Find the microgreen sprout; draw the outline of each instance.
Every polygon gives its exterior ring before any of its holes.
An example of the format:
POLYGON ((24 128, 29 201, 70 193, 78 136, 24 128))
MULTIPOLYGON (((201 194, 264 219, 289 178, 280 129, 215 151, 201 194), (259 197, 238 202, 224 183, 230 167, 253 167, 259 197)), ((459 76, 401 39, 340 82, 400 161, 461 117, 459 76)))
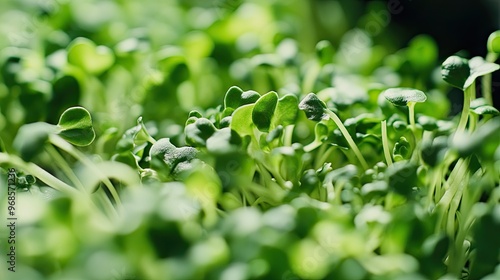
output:
POLYGON ((321 100, 313 93, 309 93, 299 104, 299 109, 304 111, 308 119, 316 121, 319 121, 323 119, 330 118, 334 121, 337 126, 353 151, 360 163, 364 169, 368 169, 368 165, 366 161, 361 152, 337 114, 327 108, 325 103, 321 100))

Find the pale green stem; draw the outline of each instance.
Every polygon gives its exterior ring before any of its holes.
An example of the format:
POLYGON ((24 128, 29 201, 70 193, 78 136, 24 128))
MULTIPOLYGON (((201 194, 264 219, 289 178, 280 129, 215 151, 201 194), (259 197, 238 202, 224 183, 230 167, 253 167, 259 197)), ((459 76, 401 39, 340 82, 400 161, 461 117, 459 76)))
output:
POLYGON ((466 127, 469 114, 470 104, 472 94, 473 96, 473 91, 475 91, 475 83, 474 83, 464 90, 464 102, 459 122, 456 132, 454 137, 456 137, 464 132, 466 127))
MULTIPOLYGON (((491 88, 492 78, 492 74, 491 73, 484 75, 482 78, 482 95, 486 100, 489 105, 493 105, 492 95, 491 88)), ((498 55, 494 53, 488 53, 486 57, 486 61, 489 62, 494 62, 498 59, 498 55)))
MULTIPOLYGON (((99 174, 100 170, 96 168, 95 164, 91 161, 83 154, 78 150, 58 136, 56 135, 51 135, 48 140, 53 144, 66 152, 82 163, 87 167, 94 173, 99 174)), ((98 177, 106 177, 102 181, 103 183, 108 189, 113 199, 118 206, 122 204, 119 196, 115 188, 111 182, 108 177, 102 176, 98 177)))
POLYGON ((387 125, 386 120, 385 120, 381 122, 381 128, 382 140, 384 155, 388 166, 391 166, 393 163, 389 148, 388 138, 387 133, 387 125))
POLYGON ((48 153, 53 159, 55 163, 61 170, 64 174, 76 187, 78 189, 84 192, 84 193, 88 193, 78 178, 68 165, 66 162, 56 149, 51 145, 46 145, 46 149, 48 153))
POLYGON ((63 182, 35 164, 25 162, 19 158, 5 153, 0 153, 0 164, 6 163, 10 165, 15 168, 21 169, 37 178, 49 186, 61 192, 72 196, 81 195, 79 191, 74 188, 63 182))
POLYGON ((411 130, 415 133, 416 127, 415 119, 415 115, 414 108, 416 104, 416 102, 408 102, 407 105, 409 109, 409 118, 411 130))
POLYGON ((356 144, 347 130, 338 116, 333 112, 327 109, 325 109, 325 111, 336 124, 339 129, 342 133, 344 137, 347 141, 349 145, 358 159, 362 166, 364 170, 368 169, 369 168, 367 163, 356 144))
POLYGON ((287 146, 291 146, 292 144, 292 139, 293 135, 294 125, 289 125, 284 128, 284 145, 287 146))

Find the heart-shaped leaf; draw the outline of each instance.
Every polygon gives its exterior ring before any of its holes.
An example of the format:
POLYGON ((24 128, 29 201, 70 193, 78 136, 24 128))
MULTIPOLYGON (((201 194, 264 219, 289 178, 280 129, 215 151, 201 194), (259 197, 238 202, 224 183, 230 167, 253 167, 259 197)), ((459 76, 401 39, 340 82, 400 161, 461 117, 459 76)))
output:
POLYGON ((256 92, 251 90, 247 91, 244 91, 240 88, 236 86, 231 86, 228 90, 225 95, 224 102, 224 107, 227 108, 231 108, 235 109, 243 105, 254 103, 260 98, 260 94, 256 92))
POLYGON ((278 102, 278 96, 276 92, 271 91, 263 96, 256 102, 252 112, 252 121, 260 131, 264 132, 268 132, 271 125, 271 122, 275 112, 278 102))
POLYGON ((59 134, 62 138, 71 143, 77 146, 86 146, 91 144, 95 138, 95 134, 94 130, 92 126, 92 119, 90 114, 85 108, 81 107, 72 107, 63 112, 59 120, 58 125, 60 129, 59 134))
POLYGON ((230 128, 237 132, 240 136, 251 135, 253 134, 252 112, 254 108, 255 104, 247 104, 240 107, 234 111, 231 121, 230 128))
POLYGON ((316 121, 319 121, 323 119, 327 119, 328 115, 325 113, 325 109, 327 108, 325 103, 321 100, 313 93, 309 93, 299 104, 299 109, 305 112, 306 115, 308 119, 316 121))
POLYGON ((487 42, 487 46, 488 52, 493 53, 500 54, 500 30, 498 30, 490 34, 490 35, 487 42))
POLYGON ((421 91, 416 89, 408 88, 391 88, 386 90, 382 93, 387 100, 393 104, 397 106, 406 106, 410 102, 425 102, 427 98, 425 94, 421 91))
POLYGON ((56 133, 58 128, 53 125, 42 122, 37 122, 24 125, 20 128, 13 142, 13 147, 20 155, 23 160, 29 161, 42 151, 45 144, 50 134, 56 133))
POLYGON ((500 69, 500 65, 494 63, 488 62, 481 57, 477 56, 469 60, 469 66, 471 70, 469 77, 464 85, 464 89, 470 86, 475 80, 477 78, 484 75, 489 74, 496 71, 500 69))
POLYGON ((96 46, 94 42, 86 38, 79 37, 72 41, 68 48, 68 62, 73 65, 77 66, 83 69, 88 73, 97 75, 103 72, 112 66, 115 60, 112 50, 105 46, 96 46))

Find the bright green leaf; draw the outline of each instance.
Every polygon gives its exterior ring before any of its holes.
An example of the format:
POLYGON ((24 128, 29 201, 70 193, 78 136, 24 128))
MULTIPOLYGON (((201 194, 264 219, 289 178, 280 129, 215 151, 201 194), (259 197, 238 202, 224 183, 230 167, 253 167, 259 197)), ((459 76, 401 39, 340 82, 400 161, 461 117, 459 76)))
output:
POLYGON ((490 34, 490 35, 487 42, 487 46, 488 52, 493 53, 500 54, 500 30, 498 30, 494 32, 490 34))
POLYGON ((112 52, 108 47, 102 46, 96 46, 95 43, 88 39, 80 37, 75 39, 68 47, 68 62, 76 66, 80 67, 89 73, 98 75, 112 66, 115 60, 115 58, 112 52))
POLYGON ((298 114, 298 99, 295 95, 289 94, 279 99, 276 110, 272 119, 273 119, 274 126, 279 125, 285 126, 294 124, 297 118, 298 114))
POLYGON ((248 104, 240 107, 234 111, 231 122, 230 128, 236 131, 240 136, 249 135, 253 135, 253 129, 252 114, 255 104, 248 104))
POLYGON ((264 132, 268 132, 270 128, 272 119, 275 113, 278 101, 278 96, 276 92, 270 92, 260 97, 255 104, 252 113, 252 121, 260 131, 264 132))
POLYGON ((59 120, 58 125, 60 129, 59 134, 62 138, 71 143, 77 146, 86 146, 91 144, 95 138, 95 133, 92 125, 92 121, 90 113, 86 109, 82 107, 72 107, 63 112, 59 120))

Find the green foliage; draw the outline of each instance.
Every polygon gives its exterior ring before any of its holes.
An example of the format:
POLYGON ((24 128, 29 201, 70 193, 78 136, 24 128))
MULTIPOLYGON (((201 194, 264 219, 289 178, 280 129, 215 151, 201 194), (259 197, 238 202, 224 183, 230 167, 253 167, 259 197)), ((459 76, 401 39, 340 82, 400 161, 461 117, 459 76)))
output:
MULTIPOLYGON (((499 215, 500 113, 487 95, 476 99, 474 82, 482 76, 482 88, 491 89, 491 73, 500 68, 496 63, 498 31, 489 36, 487 58, 451 56, 441 64, 442 82, 438 76, 441 50, 430 36, 418 35, 398 52, 392 34, 373 34, 349 22, 355 17, 345 12, 358 5, 347 1, 160 1, 93 1, 15 2, 0 3, 0 35, 4 35, 0 45, 0 181, 11 183, 15 173, 17 227, 16 232, 16 273, 5 275, 8 255, 0 254, 0 279, 66 279, 498 279, 499 215), (458 116, 450 116, 449 86, 464 90, 464 108, 458 116), (24 36, 23 18, 35 29, 31 36, 24 36)), ((369 21, 387 7, 372 3, 362 21, 369 21)), ((4 199, 0 206, 6 210, 10 200, 4 199)), ((0 184, 0 191, 7 193, 6 184, 0 184)))

